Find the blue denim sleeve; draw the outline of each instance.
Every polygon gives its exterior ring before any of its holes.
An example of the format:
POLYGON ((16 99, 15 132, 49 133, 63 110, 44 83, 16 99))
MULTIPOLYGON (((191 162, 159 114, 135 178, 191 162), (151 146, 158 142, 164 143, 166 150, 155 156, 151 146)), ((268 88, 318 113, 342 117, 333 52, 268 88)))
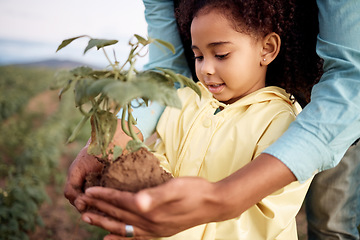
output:
POLYGON ((285 133, 272 145, 265 152, 278 158, 292 171, 299 181, 303 182, 310 177, 315 171, 322 171, 337 165, 351 144, 360 137, 360 19, 360 1, 356 0, 339 1, 327 0, 316 0, 319 8, 319 23, 320 31, 317 43, 317 54, 324 59, 324 73, 319 83, 314 86, 311 95, 311 101, 303 110, 285 133))
POLYGON ((148 25, 148 35, 153 38, 157 38, 171 43, 175 48, 175 55, 170 50, 155 44, 151 44, 149 47, 149 62, 143 67, 146 69, 152 69, 156 67, 167 68, 184 75, 190 78, 191 73, 186 60, 182 43, 179 34, 174 14, 174 5, 172 0, 143 0, 145 7, 145 18, 148 25))
MULTIPOLYGON (((177 25, 174 14, 174 6, 172 0, 143 0, 145 7, 145 18, 148 25, 148 36, 154 38, 160 39, 169 42, 173 44, 175 48, 175 54, 166 48, 152 43, 149 47, 149 62, 144 65, 144 70, 153 69, 156 67, 171 69, 176 72, 184 75, 190 77, 191 73, 188 67, 184 53, 183 46, 178 32, 177 25)), ((158 121, 165 107, 155 102, 154 102, 148 107, 135 108, 133 114, 137 122, 137 126, 143 134, 144 139, 148 138, 155 130, 158 121)))

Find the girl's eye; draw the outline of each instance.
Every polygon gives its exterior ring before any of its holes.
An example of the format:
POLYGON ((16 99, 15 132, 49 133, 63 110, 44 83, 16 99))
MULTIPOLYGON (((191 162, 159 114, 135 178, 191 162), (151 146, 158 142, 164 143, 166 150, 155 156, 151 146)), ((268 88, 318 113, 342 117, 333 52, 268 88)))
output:
POLYGON ((203 60, 203 56, 194 56, 194 58, 196 61, 200 61, 203 60))
POLYGON ((227 54, 215 55, 216 59, 217 58, 221 60, 226 58, 229 54, 230 53, 225 53, 227 54))

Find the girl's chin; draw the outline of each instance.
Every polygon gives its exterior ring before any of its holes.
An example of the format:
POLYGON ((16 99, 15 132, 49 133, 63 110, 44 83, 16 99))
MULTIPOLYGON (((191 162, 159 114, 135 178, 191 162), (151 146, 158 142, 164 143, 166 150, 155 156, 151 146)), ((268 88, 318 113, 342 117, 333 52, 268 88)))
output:
POLYGON ((215 95, 217 94, 213 95, 214 98, 221 102, 225 104, 231 104, 235 102, 241 98, 231 98, 219 95, 215 95))

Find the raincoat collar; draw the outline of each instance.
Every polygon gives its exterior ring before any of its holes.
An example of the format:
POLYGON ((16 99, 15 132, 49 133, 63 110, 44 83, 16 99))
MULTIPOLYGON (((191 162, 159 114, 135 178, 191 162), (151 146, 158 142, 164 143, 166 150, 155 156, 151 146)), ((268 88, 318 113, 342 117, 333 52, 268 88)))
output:
POLYGON ((200 82, 197 83, 200 89, 202 94, 202 98, 197 98, 197 104, 200 105, 202 101, 207 101, 210 99, 211 102, 217 106, 226 108, 233 107, 245 107, 253 104, 272 100, 279 99, 283 100, 292 106, 294 103, 290 98, 290 94, 286 93, 286 91, 280 87, 272 86, 265 87, 258 90, 247 95, 242 98, 231 104, 225 104, 221 102, 214 98, 211 92, 209 92, 207 88, 200 82))

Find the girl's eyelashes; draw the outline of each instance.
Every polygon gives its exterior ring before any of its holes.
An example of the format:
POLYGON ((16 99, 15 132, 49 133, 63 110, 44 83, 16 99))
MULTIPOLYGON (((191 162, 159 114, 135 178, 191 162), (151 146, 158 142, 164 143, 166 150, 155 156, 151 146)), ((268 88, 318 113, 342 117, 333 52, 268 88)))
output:
POLYGON ((230 53, 225 53, 227 54, 219 54, 215 55, 215 57, 221 60, 226 58, 229 54, 230 53))
MULTIPOLYGON (((220 60, 226 59, 229 55, 231 53, 228 53, 224 54, 218 54, 214 55, 214 57, 220 60)), ((198 61, 203 60, 204 57, 201 55, 196 56, 195 54, 194 59, 198 61)))
POLYGON ((194 56, 194 59, 199 61, 200 60, 204 59, 203 58, 203 56, 194 56))

